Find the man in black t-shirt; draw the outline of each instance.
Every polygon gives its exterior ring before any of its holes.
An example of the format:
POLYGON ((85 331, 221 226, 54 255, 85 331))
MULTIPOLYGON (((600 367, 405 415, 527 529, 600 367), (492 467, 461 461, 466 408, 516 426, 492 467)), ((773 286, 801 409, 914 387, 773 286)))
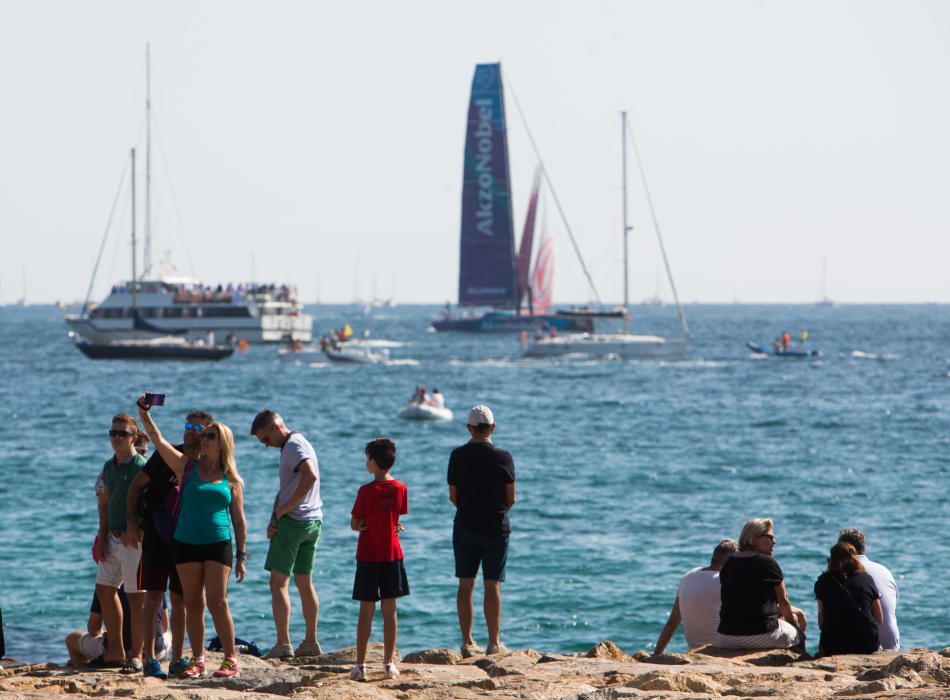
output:
MULTIPOLYGON (((153 618, 162 602, 166 586, 170 589, 172 646, 168 673, 175 675, 182 673, 187 666, 187 660, 182 658, 185 621, 185 609, 182 597, 182 589, 171 554, 171 532, 174 528, 170 514, 166 512, 166 500, 170 491, 179 485, 175 474, 156 450, 131 484, 128 493, 128 537, 142 540, 141 588, 146 591, 143 619, 149 620, 153 618), (134 517, 144 488, 145 506, 140 533, 134 517)), ((201 431, 213 422, 213 417, 205 411, 192 411, 186 415, 182 444, 174 447, 196 461, 200 453, 201 431)), ((153 640, 146 635, 143 653, 145 676, 165 677, 155 656, 153 640)))
POLYGON ((504 581, 510 528, 508 512, 515 502, 515 469, 511 454, 494 446, 492 436, 495 426, 492 411, 485 405, 476 405, 469 413, 467 429, 472 437, 468 443, 452 451, 448 467, 449 498, 457 509, 453 531, 456 576, 459 580, 457 606, 462 639, 461 654, 466 658, 484 652, 472 638, 473 596, 476 575, 481 564, 484 583, 484 609, 489 639, 487 654, 506 653, 508 649, 500 642, 501 602, 500 583, 504 581))

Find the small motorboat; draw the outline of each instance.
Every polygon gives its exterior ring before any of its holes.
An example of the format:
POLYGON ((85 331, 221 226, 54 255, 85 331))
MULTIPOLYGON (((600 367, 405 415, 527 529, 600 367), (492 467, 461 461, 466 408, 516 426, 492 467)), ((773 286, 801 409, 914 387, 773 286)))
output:
POLYGON ((388 350, 384 349, 377 351, 365 346, 346 344, 335 346, 329 344, 321 344, 324 355, 333 362, 343 363, 373 365, 386 364, 389 358, 388 350))
POLYGON ((453 419, 453 412, 449 409, 445 407, 439 407, 425 403, 409 402, 398 412, 397 416, 401 418, 410 420, 433 421, 449 421, 453 419))
POLYGON ((801 346, 797 347, 790 347, 784 350, 778 347, 747 342, 746 345, 753 353, 760 355, 767 355, 786 358, 806 358, 819 357, 821 353, 817 350, 808 350, 801 346))

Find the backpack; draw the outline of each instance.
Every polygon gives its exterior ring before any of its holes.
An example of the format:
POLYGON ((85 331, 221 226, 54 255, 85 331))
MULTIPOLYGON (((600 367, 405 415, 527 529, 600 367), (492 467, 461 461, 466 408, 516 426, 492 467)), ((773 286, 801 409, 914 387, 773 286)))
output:
POLYGON ((181 478, 176 485, 170 488, 161 507, 152 514, 154 530, 167 543, 171 544, 181 507, 181 495, 182 489, 192 470, 194 462, 188 459, 181 478))

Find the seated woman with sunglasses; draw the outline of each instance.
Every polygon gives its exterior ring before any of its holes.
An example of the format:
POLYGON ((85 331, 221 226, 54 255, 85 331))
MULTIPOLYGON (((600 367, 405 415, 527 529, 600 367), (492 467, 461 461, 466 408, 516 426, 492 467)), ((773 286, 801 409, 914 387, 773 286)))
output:
POLYGON ((856 549, 850 543, 840 542, 831 548, 827 571, 821 574, 816 583, 814 589, 818 605, 818 623, 821 631, 818 656, 825 656, 839 654, 863 654, 876 652, 879 648, 879 627, 884 621, 879 593, 872 578, 865 570, 857 555, 856 549))
POLYGON ((746 522, 739 537, 739 552, 733 554, 723 566, 720 573, 721 601, 718 646, 722 648, 743 649, 796 648, 804 651, 804 632, 806 621, 804 613, 790 604, 785 587, 782 569, 771 555, 776 542, 773 532, 773 522, 769 519, 756 518, 746 522))
POLYGON ((214 675, 218 677, 232 677, 238 674, 234 626, 227 600, 227 587, 232 565, 231 524, 234 528, 237 548, 235 578, 239 583, 246 575, 246 524, 243 506, 243 481, 235 465, 233 433, 224 423, 212 422, 201 431, 200 457, 196 461, 183 454, 165 440, 149 412, 141 396, 138 402, 140 418, 156 449, 181 482, 180 506, 172 544, 173 557, 182 586, 186 613, 186 629, 193 654, 184 677, 201 677, 206 670, 203 654, 205 595, 217 634, 222 643, 225 659, 214 675))

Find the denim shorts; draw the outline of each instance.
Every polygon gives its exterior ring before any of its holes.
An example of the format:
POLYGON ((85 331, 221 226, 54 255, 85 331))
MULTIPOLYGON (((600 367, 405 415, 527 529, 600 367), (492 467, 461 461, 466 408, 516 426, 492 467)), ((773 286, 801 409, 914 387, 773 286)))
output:
POLYGON ((457 578, 475 578, 481 565, 484 580, 504 581, 510 535, 489 535, 456 525, 453 530, 453 544, 455 559, 455 574, 457 578))

